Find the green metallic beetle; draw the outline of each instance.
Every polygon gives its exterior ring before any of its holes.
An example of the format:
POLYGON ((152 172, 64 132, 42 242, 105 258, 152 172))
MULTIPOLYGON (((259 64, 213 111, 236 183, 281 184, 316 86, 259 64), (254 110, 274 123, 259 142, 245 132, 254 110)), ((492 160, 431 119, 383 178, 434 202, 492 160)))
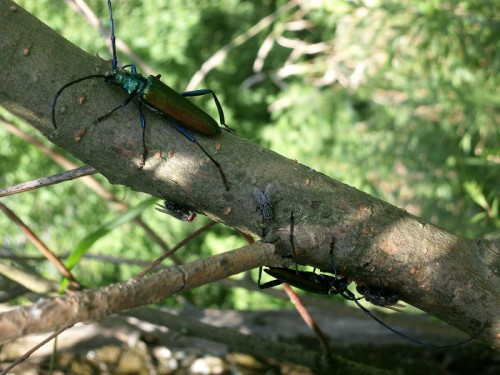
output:
POLYGON ((147 154, 147 150, 145 142, 145 120, 142 110, 142 104, 166 118, 169 123, 189 140, 197 145, 202 151, 218 168, 226 190, 229 190, 229 185, 220 164, 207 152, 195 138, 188 133, 184 127, 209 136, 213 136, 221 133, 222 129, 217 122, 208 114, 190 101, 185 97, 199 96, 211 94, 218 110, 221 125, 232 131, 226 124, 222 107, 214 92, 209 89, 203 89, 179 93, 159 80, 160 75, 144 77, 136 71, 136 67, 130 64, 119 68, 117 62, 113 19, 111 1, 107 0, 110 21, 111 41, 113 57, 112 62, 112 71, 105 74, 92 75, 81 78, 66 84, 57 91, 52 102, 52 121, 55 128, 57 128, 55 117, 55 109, 58 97, 67 87, 88 79, 99 78, 104 78, 106 83, 122 87, 130 96, 117 107, 95 120, 95 124, 105 119, 115 111, 128 105, 136 95, 139 100, 139 109, 142 131, 143 154, 139 170, 144 166, 147 154))

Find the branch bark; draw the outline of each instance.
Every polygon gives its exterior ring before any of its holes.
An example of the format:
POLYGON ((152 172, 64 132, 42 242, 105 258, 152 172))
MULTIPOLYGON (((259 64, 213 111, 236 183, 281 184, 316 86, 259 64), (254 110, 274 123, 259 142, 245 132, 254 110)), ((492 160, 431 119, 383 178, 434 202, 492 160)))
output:
POLYGON ((105 316, 160 301, 168 297, 242 272, 259 266, 264 263, 283 264, 282 260, 274 251, 274 246, 270 244, 258 243, 252 245, 180 266, 169 267, 154 274, 135 280, 114 284, 109 286, 76 293, 64 297, 49 299, 42 299, 33 305, 12 310, 0 314, 0 343, 34 333, 44 332, 67 326, 71 326, 78 322, 92 321, 101 319, 105 316))
MULTIPOLYGON (((384 287, 398 292, 401 299, 449 323, 497 348, 500 343, 500 312, 499 242, 465 239, 449 233, 386 203, 232 134, 226 132, 214 138, 195 135, 200 142, 222 166, 232 188, 226 192, 215 166, 196 147, 156 115, 147 112, 146 140, 150 154, 143 170, 137 169, 141 159, 141 131, 136 109, 132 104, 96 126, 91 126, 95 118, 123 101, 126 95, 118 88, 107 87, 101 80, 88 80, 72 87, 63 94, 56 110, 59 127, 55 132, 50 119, 51 101, 56 91, 67 82, 87 75, 104 73, 109 67, 109 63, 86 53, 70 43, 19 7, 10 1, 0 0, 0 83, 0 103, 11 112, 30 123, 53 142, 94 167, 112 183, 125 185, 134 190, 157 196, 160 190, 173 200, 187 203, 198 211, 250 235, 261 235, 262 221, 252 197, 252 187, 262 188, 272 181, 277 190, 274 220, 265 229, 278 235, 281 243, 287 245, 290 210, 294 211, 296 244, 300 263, 314 266, 328 272, 332 269, 328 244, 335 237, 335 261, 342 274, 351 275, 363 264, 370 261, 370 266, 361 270, 358 279, 377 287, 382 279, 384 287), (74 140, 83 129, 87 130, 80 143, 74 140), (83 94, 87 101, 81 106, 78 101, 83 94), (169 151, 173 151, 173 157, 166 158, 169 151)), ((291 250, 285 247, 284 255, 291 250)))

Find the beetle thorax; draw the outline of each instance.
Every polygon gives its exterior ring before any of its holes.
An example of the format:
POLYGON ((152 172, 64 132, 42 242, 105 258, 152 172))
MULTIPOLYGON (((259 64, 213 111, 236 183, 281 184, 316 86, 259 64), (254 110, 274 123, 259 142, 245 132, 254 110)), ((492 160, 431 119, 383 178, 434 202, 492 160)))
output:
POLYGON ((107 76, 105 80, 108 84, 120 86, 131 95, 136 94, 140 92, 145 88, 147 84, 147 80, 140 74, 131 72, 124 70, 119 71, 110 72, 107 76))

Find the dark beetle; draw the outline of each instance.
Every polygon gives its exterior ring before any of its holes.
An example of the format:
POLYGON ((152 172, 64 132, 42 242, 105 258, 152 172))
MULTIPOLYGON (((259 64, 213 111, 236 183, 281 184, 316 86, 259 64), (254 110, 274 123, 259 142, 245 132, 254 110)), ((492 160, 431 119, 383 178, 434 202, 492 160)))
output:
POLYGON ((355 299, 354 295, 346 288, 349 284, 348 279, 341 277, 337 277, 324 274, 318 274, 314 272, 293 270, 288 268, 278 267, 269 267, 263 271, 276 279, 263 284, 259 281, 261 280, 262 268, 259 269, 259 276, 258 285, 260 289, 264 289, 276 286, 285 283, 302 290, 316 294, 331 295, 339 294, 349 300, 355 299))
MULTIPOLYGON (((260 289, 270 288, 285 283, 300 289, 316 294, 333 295, 339 294, 346 299, 354 302, 363 312, 385 328, 397 335, 416 344, 435 349, 449 348, 465 344, 473 340, 472 337, 466 340, 453 344, 440 346, 422 342, 394 329, 374 315, 358 301, 364 297, 357 298, 348 288, 350 282, 348 279, 334 275, 316 274, 312 272, 300 271, 279 267, 269 267, 268 269, 264 269, 264 271, 277 279, 263 284, 259 281, 261 280, 262 268, 259 269, 259 276, 258 285, 260 289)), ((358 274, 356 273, 353 278, 358 274)))

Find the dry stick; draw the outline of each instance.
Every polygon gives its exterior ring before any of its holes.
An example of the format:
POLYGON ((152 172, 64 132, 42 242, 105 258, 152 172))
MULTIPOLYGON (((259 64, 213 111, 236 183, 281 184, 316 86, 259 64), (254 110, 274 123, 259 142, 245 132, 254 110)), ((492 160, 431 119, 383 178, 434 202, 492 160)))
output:
POLYGON ((74 325, 70 324, 58 329, 31 349, 24 354, 15 361, 0 373, 0 375, 4 375, 10 373, 8 372, 27 359, 36 351, 51 340, 55 338, 60 334, 74 325))
POLYGON ((30 306, 23 306, 0 314, 0 342, 11 340, 34 333, 43 332, 79 322, 98 320, 108 315, 141 306, 158 302, 170 296, 210 283, 223 279, 235 274, 267 264, 278 266, 284 265, 282 258, 274 252, 274 245, 261 243, 255 244, 180 266, 174 266, 140 278, 110 285, 105 287, 77 292, 72 295, 48 299, 42 299, 30 306))
POLYGON ((44 177, 27 182, 0 189, 0 197, 3 197, 41 188, 62 182, 79 178, 97 173, 97 172, 93 167, 89 166, 86 166, 74 169, 58 174, 46 177, 44 177))
MULTIPOLYGON (((297 295, 288 284, 284 283, 283 288, 286 293, 300 315, 305 322, 316 335, 318 338, 321 344, 325 359, 329 360, 330 356, 330 349, 327 337, 324 334, 320 328, 316 323, 313 318, 305 307, 300 300, 297 295)), ((294 236, 295 220, 292 209, 290 216, 290 227, 289 240, 291 247, 291 252, 294 262, 296 271, 298 271, 297 254, 296 247, 294 241, 294 236)))
POLYGON ((329 341, 307 309, 301 302, 297 295, 288 284, 284 283, 283 288, 290 300, 301 317, 318 338, 321 344, 323 353, 325 358, 330 358, 331 354, 329 345, 329 341))
POLYGON ((216 224, 218 222, 212 221, 197 230, 174 246, 171 250, 167 252, 158 258, 143 270, 132 279, 138 279, 142 277, 151 270, 158 265, 165 259, 171 256, 178 250, 195 238, 199 235, 206 231, 216 224))
POLYGON ((0 209, 17 225, 26 236, 45 257, 52 263, 53 263, 62 275, 69 280, 73 288, 78 289, 81 287, 77 280, 73 277, 71 273, 58 258, 43 242, 36 234, 31 231, 29 227, 25 225, 21 219, 12 211, 6 206, 2 203, 0 203, 0 209))

